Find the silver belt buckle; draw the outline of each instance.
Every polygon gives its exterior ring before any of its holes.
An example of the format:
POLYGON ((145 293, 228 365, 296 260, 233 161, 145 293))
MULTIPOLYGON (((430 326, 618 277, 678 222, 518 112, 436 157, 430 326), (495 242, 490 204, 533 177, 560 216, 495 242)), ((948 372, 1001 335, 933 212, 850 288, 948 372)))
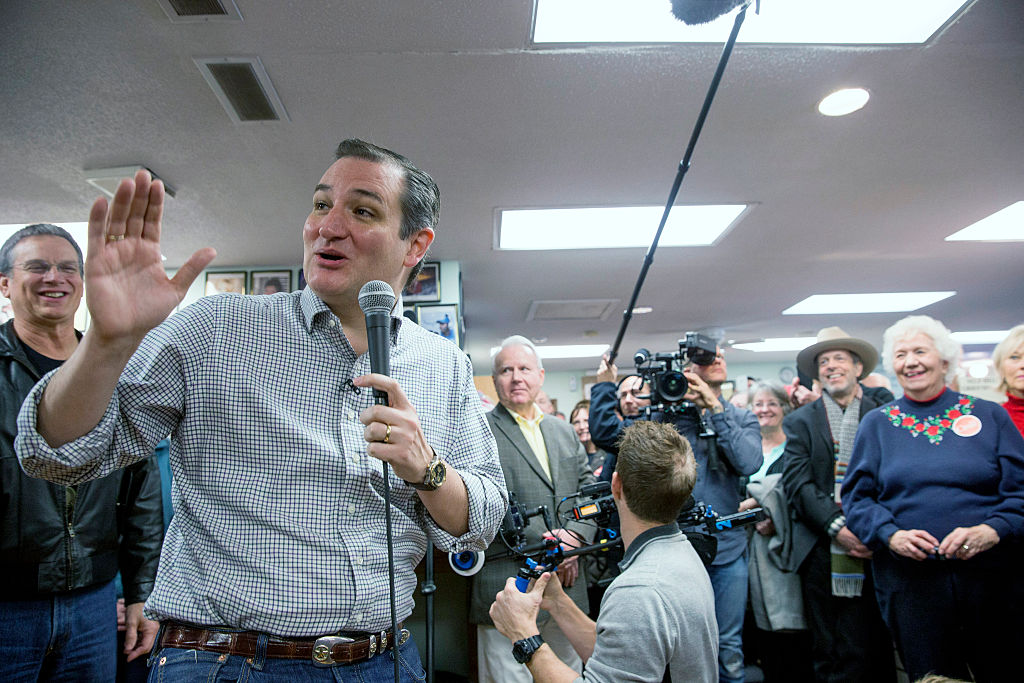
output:
POLYGON ((317 639, 314 644, 312 652, 312 660, 315 666, 322 667, 329 667, 336 664, 333 658, 333 647, 339 644, 349 644, 354 642, 353 638, 341 636, 324 636, 317 639))

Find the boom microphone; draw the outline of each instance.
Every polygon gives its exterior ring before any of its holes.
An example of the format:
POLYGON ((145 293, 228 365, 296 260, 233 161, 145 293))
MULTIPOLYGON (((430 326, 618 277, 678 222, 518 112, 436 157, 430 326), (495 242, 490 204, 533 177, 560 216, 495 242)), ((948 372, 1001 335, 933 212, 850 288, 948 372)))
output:
MULTIPOLYGON (((386 375, 390 375, 389 358, 391 321, 390 314, 396 303, 396 297, 391 286, 386 282, 375 280, 366 283, 360 290, 358 296, 358 303, 364 314, 367 333, 367 341, 371 372, 386 375)), ((374 389, 374 399, 376 404, 387 405, 388 401, 386 392, 374 389)))
POLYGON ((708 23, 742 5, 749 5, 752 0, 671 0, 672 10, 673 15, 678 19, 689 25, 708 23))

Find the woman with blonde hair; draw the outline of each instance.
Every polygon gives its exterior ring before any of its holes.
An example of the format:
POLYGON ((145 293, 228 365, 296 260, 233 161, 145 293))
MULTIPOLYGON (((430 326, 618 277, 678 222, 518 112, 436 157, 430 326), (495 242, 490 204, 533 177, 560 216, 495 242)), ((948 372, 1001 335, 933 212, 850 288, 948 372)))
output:
POLYGON ((1024 434, 1024 324, 1016 326, 1010 330, 1008 335, 995 349, 992 357, 993 363, 1001 379, 999 390, 1007 392, 1007 400, 1003 404, 1017 428, 1024 434))
POLYGON ((860 424, 842 488, 842 504, 850 530, 872 549, 875 590, 881 612, 912 681, 930 672, 987 682, 1013 680, 1019 675, 1015 649, 1024 638, 1020 614, 1024 606, 1020 568, 1024 559, 1024 441, 1002 406, 946 388, 958 365, 960 347, 946 327, 928 316, 911 316, 898 321, 884 333, 883 359, 904 390, 904 397, 868 413, 860 424))

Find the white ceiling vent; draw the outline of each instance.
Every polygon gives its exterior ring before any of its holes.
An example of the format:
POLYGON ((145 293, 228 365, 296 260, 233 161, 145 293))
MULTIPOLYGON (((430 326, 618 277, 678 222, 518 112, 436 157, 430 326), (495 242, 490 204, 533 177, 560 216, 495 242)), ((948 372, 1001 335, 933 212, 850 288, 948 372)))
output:
POLYGON ((121 180, 127 178, 134 178, 137 171, 146 169, 154 180, 163 180, 165 189, 165 195, 169 197, 176 197, 176 189, 147 167, 139 165, 129 165, 129 166, 89 169, 83 171, 87 182, 91 185, 105 194, 108 198, 112 198, 121 180))
POLYGON ((232 120, 239 123, 289 120, 287 113, 259 57, 252 57, 198 57, 193 60, 232 120))
POLYGON ((234 0, 156 0, 172 23, 206 22, 211 21, 242 21, 242 17, 236 5, 234 0))
POLYGON ((532 301, 526 317, 526 321, 537 320, 606 320, 620 302, 618 299, 585 299, 583 300, 558 300, 532 301))

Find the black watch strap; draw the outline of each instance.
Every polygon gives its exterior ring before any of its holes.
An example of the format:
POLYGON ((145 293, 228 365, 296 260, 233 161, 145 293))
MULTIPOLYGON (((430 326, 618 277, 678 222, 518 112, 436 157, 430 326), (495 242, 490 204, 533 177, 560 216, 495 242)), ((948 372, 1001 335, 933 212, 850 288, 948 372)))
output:
POLYGON ((513 655, 517 662, 523 664, 527 664, 532 658, 534 654, 544 642, 542 635, 538 634, 527 638, 516 641, 513 646, 513 655))

